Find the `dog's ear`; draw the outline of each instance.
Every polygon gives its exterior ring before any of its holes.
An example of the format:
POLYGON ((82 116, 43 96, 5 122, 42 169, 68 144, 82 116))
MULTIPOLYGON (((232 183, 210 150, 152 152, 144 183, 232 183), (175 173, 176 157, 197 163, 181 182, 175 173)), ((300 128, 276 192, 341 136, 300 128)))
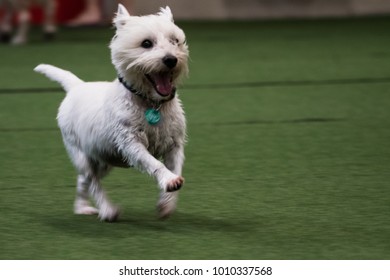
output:
POLYGON ((165 8, 160 7, 160 12, 157 14, 160 16, 162 16, 173 22, 174 22, 173 16, 170 8, 168 7, 170 6, 166 6, 165 8))
POLYGON ((113 22, 117 29, 118 29, 124 25, 128 21, 126 20, 130 19, 130 15, 126 8, 121 4, 118 4, 118 9, 116 15, 113 20, 113 22))

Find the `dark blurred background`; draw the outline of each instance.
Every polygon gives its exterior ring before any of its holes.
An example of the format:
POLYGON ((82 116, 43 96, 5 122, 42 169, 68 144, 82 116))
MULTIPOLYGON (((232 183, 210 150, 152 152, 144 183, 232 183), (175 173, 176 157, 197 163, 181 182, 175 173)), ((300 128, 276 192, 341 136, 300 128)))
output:
POLYGON ((134 7, 136 12, 143 14, 151 12, 156 5, 163 5, 167 2, 174 10, 176 18, 197 19, 239 19, 270 18, 312 17, 326 17, 386 14, 390 13, 390 0, 210 0, 200 0, 196 1, 188 0, 157 0, 155 1, 136 1, 134 7))
MULTIPOLYGON (((200 0, 196 1, 190 0, 157 0, 149 1, 131 0, 126 3, 132 14, 140 15, 145 14, 155 13, 156 7, 169 5, 174 12, 176 19, 205 19, 209 20, 252 19, 293 18, 341 17, 380 15, 390 14, 390 0, 200 0)), ((57 0, 57 20, 59 24, 65 24, 70 20, 76 17, 85 10, 88 0, 57 0)), ((118 2, 114 0, 96 0, 100 5, 102 12, 102 18, 105 23, 109 23, 116 8, 118 2)), ((38 23, 42 21, 43 15, 42 11, 39 5, 33 4, 31 8, 33 16, 33 22, 38 23)), ((4 12, 0 6, 0 17, 4 12)), ((0 4, 4 1, 0 0, 0 4)))

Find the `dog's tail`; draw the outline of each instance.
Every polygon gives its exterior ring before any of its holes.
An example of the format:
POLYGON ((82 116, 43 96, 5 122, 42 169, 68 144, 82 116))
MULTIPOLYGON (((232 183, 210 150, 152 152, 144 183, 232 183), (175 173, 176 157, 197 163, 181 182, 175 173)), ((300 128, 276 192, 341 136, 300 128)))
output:
POLYGON ((65 91, 68 91, 75 86, 76 86, 84 82, 71 72, 67 71, 51 65, 45 64, 41 64, 34 68, 34 71, 41 73, 48 77, 48 78, 61 84, 65 91))

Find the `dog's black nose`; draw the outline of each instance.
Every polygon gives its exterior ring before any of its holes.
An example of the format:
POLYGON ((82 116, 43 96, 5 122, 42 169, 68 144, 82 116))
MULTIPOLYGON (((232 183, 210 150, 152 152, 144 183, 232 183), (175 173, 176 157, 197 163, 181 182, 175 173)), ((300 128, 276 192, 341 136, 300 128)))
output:
POLYGON ((163 58, 163 62, 168 68, 172 69, 177 65, 177 61, 178 61, 176 57, 172 55, 167 55, 163 58))

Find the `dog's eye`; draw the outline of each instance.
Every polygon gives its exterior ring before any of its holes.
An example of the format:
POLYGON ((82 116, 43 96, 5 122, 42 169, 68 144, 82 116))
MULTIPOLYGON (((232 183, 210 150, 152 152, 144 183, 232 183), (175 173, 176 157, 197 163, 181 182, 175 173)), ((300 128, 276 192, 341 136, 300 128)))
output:
POLYGON ((174 44, 178 45, 179 43, 179 39, 177 39, 177 38, 172 36, 170 39, 170 43, 176 45, 174 44))
POLYGON ((141 45, 143 48, 148 49, 153 47, 153 42, 147 39, 143 41, 141 45))

